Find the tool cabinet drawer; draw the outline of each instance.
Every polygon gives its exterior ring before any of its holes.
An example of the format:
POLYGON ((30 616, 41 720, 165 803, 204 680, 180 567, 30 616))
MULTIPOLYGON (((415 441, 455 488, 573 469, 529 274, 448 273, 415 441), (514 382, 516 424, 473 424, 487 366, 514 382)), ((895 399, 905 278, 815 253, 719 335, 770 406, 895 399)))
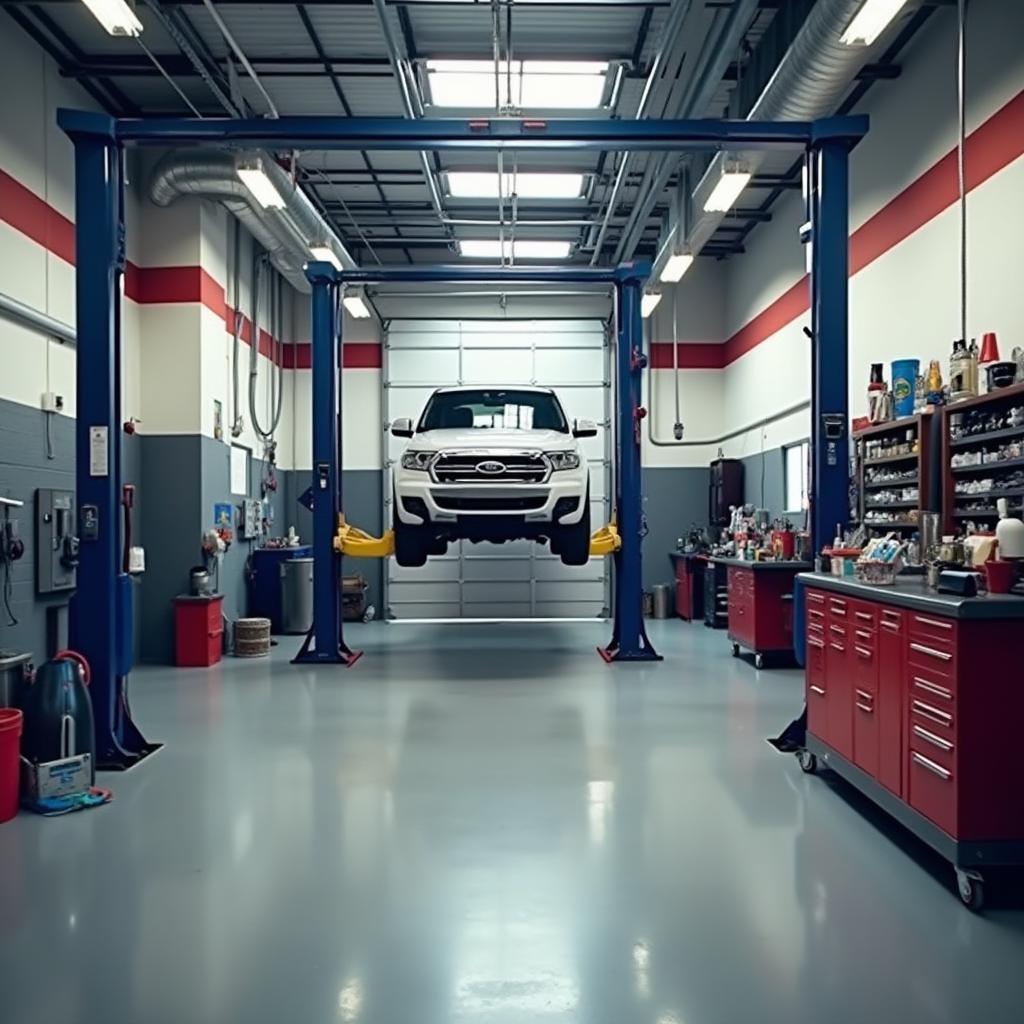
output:
POLYGON ((923 753, 917 749, 910 749, 908 760, 908 802, 912 807, 950 835, 955 836, 957 832, 957 789, 953 771, 930 753, 923 753))

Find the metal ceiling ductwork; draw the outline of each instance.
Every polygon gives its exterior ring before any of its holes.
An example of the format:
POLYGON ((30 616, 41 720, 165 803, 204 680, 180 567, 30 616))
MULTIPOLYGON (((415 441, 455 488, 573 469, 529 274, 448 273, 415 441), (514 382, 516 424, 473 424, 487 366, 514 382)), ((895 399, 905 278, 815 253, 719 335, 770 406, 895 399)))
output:
MULTIPOLYGON (((840 42, 840 37, 862 6, 864 0, 818 0, 762 93, 747 116, 747 120, 810 121, 833 113, 846 95, 859 71, 892 34, 893 26, 871 46, 850 46, 840 42)), ((684 244, 695 256, 712 237, 727 215, 722 212, 704 212, 703 203, 721 174, 725 158, 738 155, 718 153, 692 192, 693 224, 684 244)), ((655 277, 672 252, 677 233, 677 213, 674 213, 666 227, 654 267, 655 277)), ((761 151, 741 154, 748 170, 754 174, 765 158, 761 151)), ((921 4, 913 0, 905 6, 894 25, 902 24, 921 4)))
POLYGON ((233 214, 267 252, 273 265, 295 288, 303 292, 310 290, 303 268, 310 258, 310 245, 329 247, 345 269, 356 269, 358 265, 329 225, 302 190, 296 186, 287 172, 267 153, 258 154, 264 172, 284 201, 284 208, 262 208, 238 176, 239 163, 253 159, 253 154, 218 150, 184 149, 170 152, 160 160, 154 169, 148 195, 156 205, 167 207, 181 197, 189 196, 217 200, 233 214))

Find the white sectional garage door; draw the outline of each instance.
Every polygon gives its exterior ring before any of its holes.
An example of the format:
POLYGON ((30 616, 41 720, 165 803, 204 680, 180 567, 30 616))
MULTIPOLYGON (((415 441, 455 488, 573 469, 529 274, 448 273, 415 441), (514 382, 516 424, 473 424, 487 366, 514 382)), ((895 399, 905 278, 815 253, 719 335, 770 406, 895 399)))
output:
MULTIPOLYGON (((534 384, 554 388, 569 418, 591 418, 600 425, 597 437, 580 441, 591 470, 591 515, 594 530, 609 521, 611 492, 610 353, 601 321, 508 321, 392 321, 385 335, 383 378, 385 423, 407 416, 416 421, 433 389, 441 386, 534 384)), ((543 546, 529 540, 497 544, 461 542, 449 545, 447 556, 430 558, 423 568, 404 568, 388 559, 385 602, 392 618, 540 618, 602 617, 609 605, 605 559, 596 559, 581 567, 566 567, 543 546)), ((392 519, 391 468, 405 443, 388 435, 385 480, 385 522, 392 519)))

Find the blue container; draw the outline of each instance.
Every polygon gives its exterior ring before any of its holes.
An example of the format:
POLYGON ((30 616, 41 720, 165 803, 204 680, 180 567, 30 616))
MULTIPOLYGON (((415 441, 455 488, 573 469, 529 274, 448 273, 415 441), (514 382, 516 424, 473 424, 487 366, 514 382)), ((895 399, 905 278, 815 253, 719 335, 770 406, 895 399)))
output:
POLYGON ((914 412, 916 382, 920 371, 920 361, 916 359, 904 359, 894 361, 891 368, 892 374, 892 390, 894 402, 894 414, 896 418, 911 416, 914 412))
POLYGON ((271 631, 276 634, 282 631, 281 568, 282 562, 296 558, 312 558, 312 546, 299 546, 292 548, 275 548, 259 549, 253 552, 249 573, 249 595, 248 612, 250 616, 264 617, 271 619, 271 631))

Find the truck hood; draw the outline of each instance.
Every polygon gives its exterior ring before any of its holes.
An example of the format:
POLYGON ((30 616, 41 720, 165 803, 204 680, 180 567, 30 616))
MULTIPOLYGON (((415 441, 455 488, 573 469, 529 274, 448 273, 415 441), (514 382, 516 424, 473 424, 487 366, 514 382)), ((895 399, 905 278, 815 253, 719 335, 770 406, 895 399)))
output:
POLYGON ((551 430, 493 429, 471 429, 437 429, 415 434, 408 447, 416 450, 431 449, 497 449, 504 450, 535 449, 548 451, 557 450, 573 450, 577 444, 572 435, 551 430))

